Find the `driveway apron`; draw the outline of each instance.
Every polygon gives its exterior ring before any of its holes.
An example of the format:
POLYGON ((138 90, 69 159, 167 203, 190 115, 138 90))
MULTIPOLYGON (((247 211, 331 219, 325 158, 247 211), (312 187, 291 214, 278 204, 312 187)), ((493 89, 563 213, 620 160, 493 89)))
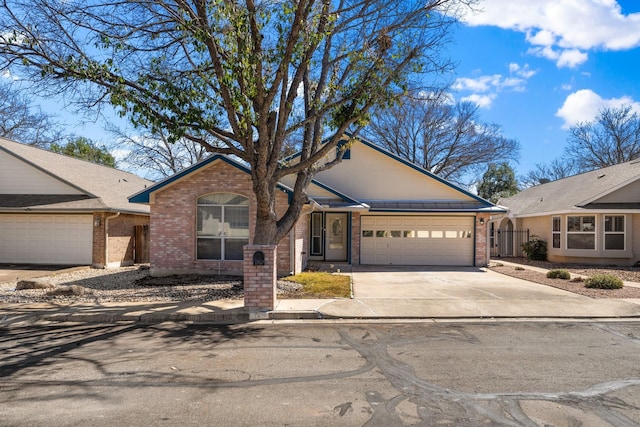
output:
POLYGON ((354 298, 350 300, 336 300, 323 305, 319 311, 327 317, 432 318, 499 318, 522 317, 541 318, 556 317, 586 318, 632 316, 640 316, 640 306, 623 300, 603 299, 593 299, 551 287, 503 275, 484 268, 458 267, 387 267, 360 266, 353 268, 352 275, 354 298))

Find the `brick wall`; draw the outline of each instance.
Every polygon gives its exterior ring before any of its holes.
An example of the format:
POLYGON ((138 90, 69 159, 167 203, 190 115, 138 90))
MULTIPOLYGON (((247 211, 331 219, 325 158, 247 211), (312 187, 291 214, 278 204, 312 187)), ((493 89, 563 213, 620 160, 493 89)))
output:
POLYGON ((488 234, 487 227, 489 223, 490 215, 488 214, 477 214, 475 219, 476 223, 476 229, 475 242, 476 246, 475 251, 475 266, 478 267, 487 266, 489 262, 488 242, 487 239, 488 234), (483 223, 480 223, 481 219, 484 219, 483 223))
POLYGON ((109 212, 93 213, 93 247, 92 262, 93 266, 98 268, 131 265, 134 263, 134 246, 135 234, 134 227, 137 225, 149 225, 149 217, 145 215, 122 214, 114 218, 115 213, 109 212), (108 231, 108 246, 105 251, 105 238, 108 231), (107 218, 112 217, 108 221, 108 230, 106 229, 107 225, 107 218), (108 260, 104 259, 107 254, 108 260))
POLYGON ((277 272, 275 266, 271 267, 274 257, 277 258, 278 246, 260 245, 248 245, 244 247, 244 306, 251 312, 255 312, 273 310, 276 305, 276 294, 277 272), (254 265, 253 260, 253 256, 258 251, 262 252, 264 256, 264 265, 254 265))
POLYGON ((360 248, 361 230, 361 214, 357 212, 352 212, 351 231, 351 265, 360 265, 360 248))
MULTIPOLYGON (((243 261, 196 260, 196 231, 197 199, 203 195, 219 192, 235 193, 249 198, 249 229, 252 236, 255 227, 256 203, 252 188, 251 178, 249 174, 223 161, 219 160, 189 175, 157 192, 151 204, 150 247, 150 261, 153 275, 162 275, 178 273, 208 273, 238 275, 243 275, 243 261)), ((278 274, 288 274, 290 270, 289 245, 289 238, 285 237, 277 247, 278 274)), ((276 212, 280 216, 288 206, 287 194, 278 191, 276 205, 276 212)))

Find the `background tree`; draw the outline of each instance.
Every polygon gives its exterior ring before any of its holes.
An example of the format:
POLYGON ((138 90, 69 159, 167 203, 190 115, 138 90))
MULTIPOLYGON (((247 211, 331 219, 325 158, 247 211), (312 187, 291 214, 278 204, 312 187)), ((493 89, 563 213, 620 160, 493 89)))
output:
POLYGON ((565 151, 566 156, 574 160, 579 171, 588 171, 618 164, 640 158, 640 119, 629 104, 617 108, 610 108, 602 109, 593 121, 583 122, 571 127, 567 146, 565 151))
POLYGON ((105 146, 99 147, 96 143, 85 137, 72 137, 63 145, 55 143, 50 145, 50 150, 57 153, 62 154, 105 166, 116 167, 116 162, 114 157, 105 146))
POLYGON ((561 179, 577 174, 578 170, 574 161, 570 158, 563 158, 555 159, 547 164, 536 164, 535 169, 530 171, 520 179, 521 188, 526 188, 538 185, 544 183, 561 179))
POLYGON ((373 108, 387 105, 418 81, 411 78, 415 73, 430 76, 449 70, 451 63, 441 54, 459 7, 473 0, 427 0, 418 2, 401 0, 288 0, 275 2, 259 0, 234 1, 198 0, 157 1, 137 0, 87 1, 73 0, 5 0, 0 9, 0 67, 42 83, 44 87, 63 91, 90 106, 107 100, 135 125, 148 127, 152 133, 166 131, 171 142, 184 138, 204 146, 207 150, 236 156, 250 165, 256 202, 255 244, 276 244, 294 225, 306 200, 306 189, 315 173, 340 161, 342 156, 324 163, 319 161, 334 151, 345 130, 357 134, 373 108), (288 210, 280 218, 275 214, 276 183, 287 174, 296 176, 288 210), (288 134, 300 134, 297 162, 281 163, 288 134))
POLYGON ((206 158, 210 154, 203 145, 186 138, 181 138, 174 142, 170 141, 170 136, 163 132, 139 134, 132 134, 119 129, 110 129, 116 141, 115 146, 127 153, 124 159, 119 162, 119 166, 129 170, 134 170, 149 179, 156 180, 162 179, 172 175, 181 170, 206 158))
POLYGON ((24 96, 18 88, 8 83, 0 83, 0 136, 14 141, 43 148, 47 148, 49 144, 59 142, 63 139, 61 127, 48 115, 42 112, 38 107, 34 106, 31 100, 24 96))
POLYGON ((483 198, 492 202, 496 203, 499 199, 509 197, 519 192, 514 170, 506 161, 498 164, 494 163, 490 164, 487 170, 483 175, 482 179, 478 187, 478 195, 483 198))
POLYGON ((421 96, 406 96, 391 108, 377 111, 365 133, 373 142, 401 157, 453 182, 464 185, 463 179, 478 174, 497 158, 508 160, 517 160, 519 156, 519 143, 515 140, 504 137, 498 125, 483 123, 478 116, 478 106, 472 103, 464 102, 451 103, 446 95, 436 94, 429 97, 421 96))

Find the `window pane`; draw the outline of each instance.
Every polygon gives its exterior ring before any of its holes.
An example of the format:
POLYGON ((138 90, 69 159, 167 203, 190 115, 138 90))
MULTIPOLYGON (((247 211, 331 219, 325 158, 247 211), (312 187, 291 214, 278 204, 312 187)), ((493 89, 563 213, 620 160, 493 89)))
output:
POLYGON ((382 238, 387 237, 387 232, 384 230, 377 230, 376 233, 376 237, 378 238, 382 238))
POLYGON ((595 235, 591 233, 589 234, 567 234, 567 249, 595 249, 595 235))
POLYGON ((198 204, 204 204, 227 205, 249 205, 249 199, 243 196, 235 194, 227 193, 215 193, 200 197, 198 200, 198 204))
POLYGON ((581 231, 580 226, 580 217, 571 216, 567 218, 567 231, 572 232, 576 232, 581 231))
POLYGON ((403 232, 403 236, 406 238, 414 238, 415 236, 415 231, 410 230, 406 230, 403 232))
POLYGON ((221 260, 221 239, 202 239, 198 238, 197 241, 197 259, 206 259, 221 260))
POLYGON ((248 239, 225 239, 225 260, 243 260, 243 247, 248 244, 248 239))
POLYGON ((224 206, 225 220, 225 236, 230 237, 249 237, 249 211, 248 207, 224 206))
POLYGON ((605 232, 624 232, 624 216, 605 216, 605 232))
POLYGON ((362 236, 365 237, 373 237, 374 233, 373 230, 363 230, 362 232, 362 236))
POLYGON ((222 236, 222 208, 219 206, 198 206, 197 221, 197 236, 222 236))
POLYGON ((390 233, 391 237, 394 238, 400 238, 401 236, 401 231, 399 230, 392 230, 390 233))
POLYGON ((593 216, 589 216, 587 217, 581 217, 582 227, 581 226, 581 231, 589 232, 590 231, 594 231, 595 229, 595 217, 593 216))
POLYGON ((561 221, 560 217, 553 217, 553 230, 554 232, 558 232, 560 231, 561 221))
POLYGON ((554 233, 553 236, 553 248, 560 248, 561 237, 559 233, 554 233))
POLYGON ((624 250, 624 234, 605 234, 605 250, 624 250))

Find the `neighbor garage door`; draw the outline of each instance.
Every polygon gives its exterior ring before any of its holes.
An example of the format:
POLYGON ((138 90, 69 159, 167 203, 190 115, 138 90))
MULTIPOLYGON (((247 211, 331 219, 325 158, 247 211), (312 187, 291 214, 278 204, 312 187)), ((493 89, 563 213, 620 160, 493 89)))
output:
POLYGON ((93 238, 92 215, 6 215, 2 214, 0 218, 0 263, 72 264, 86 265, 92 263, 92 244, 93 238))
POLYGON ((361 264, 390 265, 432 265, 455 266, 472 266, 474 255, 474 221, 473 217, 438 217, 363 216, 361 220, 361 264))

